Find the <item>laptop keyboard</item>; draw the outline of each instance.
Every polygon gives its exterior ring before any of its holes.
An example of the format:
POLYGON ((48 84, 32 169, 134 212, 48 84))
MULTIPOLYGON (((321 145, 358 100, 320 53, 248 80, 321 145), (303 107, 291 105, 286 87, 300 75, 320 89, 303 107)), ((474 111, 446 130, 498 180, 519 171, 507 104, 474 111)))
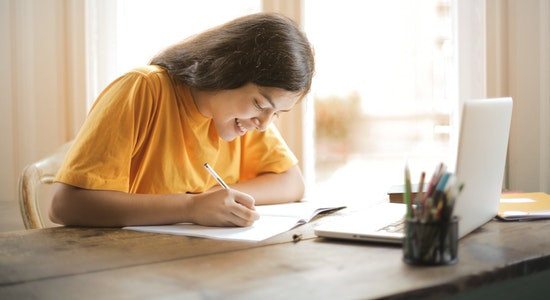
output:
POLYGON ((403 218, 401 218, 377 230, 379 232, 399 233, 403 233, 404 231, 404 227, 405 223, 403 218))

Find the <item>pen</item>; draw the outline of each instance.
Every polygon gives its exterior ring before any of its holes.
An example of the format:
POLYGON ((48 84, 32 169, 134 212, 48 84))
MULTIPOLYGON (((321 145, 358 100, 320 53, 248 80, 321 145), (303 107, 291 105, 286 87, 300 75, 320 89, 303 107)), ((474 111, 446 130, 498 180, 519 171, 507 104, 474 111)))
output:
POLYGON ((441 176, 445 169, 444 163, 440 163, 436 168, 433 174, 429 183, 428 189, 425 191, 423 200, 425 200, 432 195, 441 176))
POLYGON ((411 198, 411 186, 410 173, 409 168, 407 163, 405 166, 404 176, 405 178, 405 187, 404 202, 406 205, 406 216, 407 218, 411 218, 412 207, 411 198))
POLYGON ((228 185, 222 180, 216 172, 212 169, 208 163, 205 163, 204 166, 207 170, 215 179, 224 189, 229 189, 228 185))
POLYGON ((425 172, 422 172, 421 175, 418 190, 415 199, 415 212, 416 216, 420 218, 422 214, 421 208, 422 209, 421 199, 423 199, 423 193, 424 189, 423 189, 425 178, 425 172))
POLYGON ((445 172, 440 178, 440 179, 436 186, 435 190, 433 194, 433 199, 436 205, 437 204, 442 200, 442 195, 446 192, 444 192, 451 173, 447 172, 445 172))

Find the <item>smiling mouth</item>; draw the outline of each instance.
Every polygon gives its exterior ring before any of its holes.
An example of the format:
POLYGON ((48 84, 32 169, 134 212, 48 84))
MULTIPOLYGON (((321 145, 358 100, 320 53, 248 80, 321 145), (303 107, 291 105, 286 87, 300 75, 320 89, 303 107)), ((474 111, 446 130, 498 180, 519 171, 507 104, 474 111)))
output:
POLYGON ((235 122, 238 128, 241 132, 243 134, 247 132, 247 129, 244 127, 242 125, 239 120, 240 119, 235 118, 235 122))

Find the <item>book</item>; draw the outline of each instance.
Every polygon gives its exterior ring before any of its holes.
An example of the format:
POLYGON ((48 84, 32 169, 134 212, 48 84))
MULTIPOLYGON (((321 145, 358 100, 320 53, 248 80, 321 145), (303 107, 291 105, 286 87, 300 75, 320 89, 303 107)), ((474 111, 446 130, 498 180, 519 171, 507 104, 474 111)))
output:
POLYGON ((531 193, 504 193, 501 195, 501 199, 497 216, 498 219, 506 221, 536 220, 539 219, 550 219, 550 195, 542 192, 535 192, 531 193))
POLYGON ((173 234, 232 241, 259 242, 309 222, 317 216, 333 212, 345 208, 345 206, 327 206, 319 207, 318 203, 305 201, 292 203, 256 206, 256 211, 260 214, 260 218, 252 226, 246 227, 217 227, 205 226, 188 223, 181 223, 170 225, 148 226, 129 226, 122 228, 124 229, 155 233, 173 234))
MULTIPOLYGON (((403 197, 405 190, 405 185, 401 184, 403 185, 394 185, 390 187, 387 193, 389 197, 389 201, 392 203, 403 203, 403 197)), ((419 184, 412 184, 411 187, 411 199, 413 199, 414 200, 419 189, 419 184)), ((429 183, 425 183, 423 191, 425 191, 428 189, 429 183)))

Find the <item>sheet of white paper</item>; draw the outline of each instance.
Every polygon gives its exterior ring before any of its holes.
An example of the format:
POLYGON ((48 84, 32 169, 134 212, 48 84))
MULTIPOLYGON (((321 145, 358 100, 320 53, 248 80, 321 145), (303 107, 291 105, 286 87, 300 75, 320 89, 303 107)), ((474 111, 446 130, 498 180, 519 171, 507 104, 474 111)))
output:
MULTIPOLYGON (((260 218, 251 227, 214 227, 204 226, 187 223, 181 223, 172 225, 152 226, 133 226, 123 227, 126 229, 156 233, 160 233, 191 236, 216 239, 253 242, 258 242, 289 230, 299 225, 309 222, 311 218, 326 208, 319 208, 320 203, 303 201, 293 203, 270 205, 256 206, 256 210, 260 214, 260 218)), ((343 208, 343 206, 332 206, 328 205, 323 207, 343 208)))
POLYGON ((300 218, 296 217, 266 216, 261 216, 251 227, 211 227, 185 223, 171 225, 155 226, 134 226, 124 227, 126 229, 149 232, 182 235, 217 239, 252 242, 258 242, 266 239, 291 229, 298 225, 300 218))
POLYGON ((550 218, 550 211, 524 212, 526 211, 505 211, 501 214, 501 218, 505 219, 506 220, 527 220, 534 219, 546 219, 550 218))
POLYGON ((319 203, 313 202, 294 202, 292 203, 269 205, 256 206, 256 211, 262 216, 281 216, 294 217, 298 219, 302 219, 307 222, 311 220, 311 218, 318 214, 322 210, 333 207, 335 208, 339 206, 319 206, 319 203))
POLYGON ((528 198, 501 198, 500 201, 502 203, 530 203, 535 202, 535 200, 528 198))

